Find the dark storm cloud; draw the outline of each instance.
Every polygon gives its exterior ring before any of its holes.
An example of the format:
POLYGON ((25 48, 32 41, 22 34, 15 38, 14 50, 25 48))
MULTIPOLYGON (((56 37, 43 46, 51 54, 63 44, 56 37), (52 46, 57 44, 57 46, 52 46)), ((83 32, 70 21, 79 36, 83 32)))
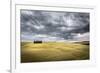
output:
POLYGON ((40 39, 42 38, 44 40, 67 40, 72 39, 72 40, 77 37, 78 34, 82 35, 86 33, 88 33, 88 34, 85 35, 88 35, 89 34, 89 17, 89 13, 85 13, 73 12, 56 12, 46 11, 30 10, 21 10, 21 39, 24 40, 31 40, 40 39))

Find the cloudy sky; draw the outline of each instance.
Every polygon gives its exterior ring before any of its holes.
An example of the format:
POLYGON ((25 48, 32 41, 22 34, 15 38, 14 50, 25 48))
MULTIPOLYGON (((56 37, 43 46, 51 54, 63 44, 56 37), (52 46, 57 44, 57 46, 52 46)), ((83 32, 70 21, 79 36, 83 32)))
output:
POLYGON ((23 10, 19 11, 21 12, 21 17, 20 15, 21 21, 21 41, 32 41, 36 40, 51 41, 68 41, 66 40, 75 41, 89 41, 89 13, 85 13, 73 12, 65 12, 51 11, 47 11, 31 10, 23 10))

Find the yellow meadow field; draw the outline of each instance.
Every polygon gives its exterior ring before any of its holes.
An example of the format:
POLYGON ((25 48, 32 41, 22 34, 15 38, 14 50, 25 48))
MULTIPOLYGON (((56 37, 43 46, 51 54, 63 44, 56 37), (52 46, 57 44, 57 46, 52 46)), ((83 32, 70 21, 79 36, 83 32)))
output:
POLYGON ((87 45, 88 44, 84 44, 84 42, 77 42, 79 43, 71 42, 44 42, 40 43, 28 42, 21 42, 21 61, 22 63, 29 62, 44 62, 48 61, 46 62, 51 61, 62 61, 77 60, 85 60, 89 59, 89 44, 87 45))

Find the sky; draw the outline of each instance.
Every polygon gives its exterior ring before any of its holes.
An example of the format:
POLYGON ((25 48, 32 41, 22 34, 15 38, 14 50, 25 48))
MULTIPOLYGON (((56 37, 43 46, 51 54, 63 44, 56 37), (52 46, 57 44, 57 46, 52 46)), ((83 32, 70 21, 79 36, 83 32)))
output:
POLYGON ((89 28, 90 24, 89 19, 89 13, 81 12, 68 12, 52 11, 45 11, 41 10, 43 11, 37 10, 23 10, 23 8, 20 12, 20 17, 21 21, 20 19, 21 25, 21 41, 32 41, 36 40, 49 41, 89 41, 89 28))

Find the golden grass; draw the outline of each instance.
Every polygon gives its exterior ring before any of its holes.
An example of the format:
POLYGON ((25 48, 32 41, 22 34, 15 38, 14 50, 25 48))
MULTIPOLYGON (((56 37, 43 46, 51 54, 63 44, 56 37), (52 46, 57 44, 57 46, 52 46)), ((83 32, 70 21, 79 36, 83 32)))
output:
POLYGON ((39 43, 35 43, 35 44, 32 42, 21 42, 21 61, 22 63, 27 62, 36 62, 51 61, 60 61, 75 60, 84 60, 89 59, 89 45, 85 45, 81 43, 82 44, 78 43, 63 42, 51 42, 39 43))

